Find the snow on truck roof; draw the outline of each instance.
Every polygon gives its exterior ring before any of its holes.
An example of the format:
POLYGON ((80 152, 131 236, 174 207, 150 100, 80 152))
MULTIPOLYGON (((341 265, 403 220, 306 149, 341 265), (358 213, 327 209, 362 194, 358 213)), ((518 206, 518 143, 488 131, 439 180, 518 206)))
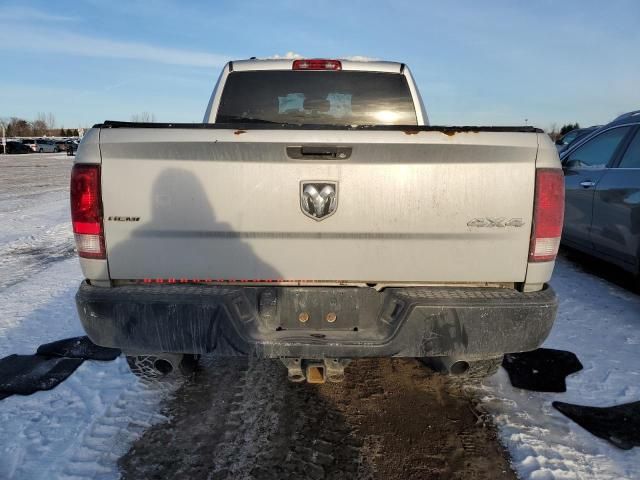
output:
MULTIPOLYGON (((404 63, 384 61, 371 61, 340 59, 312 59, 296 58, 294 59, 261 59, 235 60, 228 63, 229 71, 245 71, 268 70, 290 70, 294 69, 294 62, 298 64, 301 63, 322 60, 329 62, 339 62, 341 66, 340 70, 347 71, 367 71, 393 73, 402 73, 404 67, 404 63)), ((333 67, 326 70, 335 70, 333 67)))

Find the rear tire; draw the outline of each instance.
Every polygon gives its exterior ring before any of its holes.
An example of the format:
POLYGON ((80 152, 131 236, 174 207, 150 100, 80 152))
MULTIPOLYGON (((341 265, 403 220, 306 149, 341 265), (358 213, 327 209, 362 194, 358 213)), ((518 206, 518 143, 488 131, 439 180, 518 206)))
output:
POLYGON ((160 354, 156 355, 148 355, 126 356, 127 363, 132 373, 142 379, 149 380, 156 380, 171 379, 189 377, 196 371, 198 363, 199 356, 190 354, 160 354))
POLYGON ((493 376, 499 369, 503 360, 503 356, 500 357, 484 360, 469 362, 469 369, 460 377, 465 377, 470 380, 479 382, 486 378, 493 376))

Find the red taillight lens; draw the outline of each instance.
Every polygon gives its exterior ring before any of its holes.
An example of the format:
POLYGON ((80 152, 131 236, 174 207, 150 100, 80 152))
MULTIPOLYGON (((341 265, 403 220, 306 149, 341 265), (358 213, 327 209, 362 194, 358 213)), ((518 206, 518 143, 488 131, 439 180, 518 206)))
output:
POLYGON ((304 60, 295 60, 293 63, 293 70, 341 70, 342 66, 340 61, 336 60, 318 59, 306 59, 304 60))
POLYGON ((70 189, 72 224, 79 256, 86 258, 101 259, 106 258, 102 216, 100 181, 100 165, 75 165, 72 170, 70 189))
POLYGON ((561 169, 537 169, 536 174, 534 209, 534 216, 532 234, 530 245, 529 262, 542 262, 554 260, 558 251, 563 226, 564 208, 564 177, 561 169))

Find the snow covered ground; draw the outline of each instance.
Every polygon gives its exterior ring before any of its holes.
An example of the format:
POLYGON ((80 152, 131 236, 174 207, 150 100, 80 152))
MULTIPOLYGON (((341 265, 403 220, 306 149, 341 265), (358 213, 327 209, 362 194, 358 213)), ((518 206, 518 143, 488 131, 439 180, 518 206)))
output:
MULTIPOLYGON (((585 368, 568 379, 568 392, 564 394, 534 393, 511 388, 505 371, 501 370, 480 392, 486 407, 493 415, 519 474, 524 479, 640 479, 640 449, 621 451, 585 431, 551 407, 552 400, 600 406, 640 400, 640 297, 584 271, 574 262, 560 257, 552 283, 561 298, 560 314, 546 347, 575 351, 585 368)), ((54 390, 25 397, 14 396, 0 401, 0 479, 98 478, 103 479, 118 478, 116 460, 148 426, 160 420, 159 405, 174 386, 145 385, 130 374, 121 357, 115 362, 85 362, 73 375, 54 390)), ((15 353, 33 353, 40 344, 83 333, 76 314, 73 298, 82 274, 74 256, 68 209, 68 181, 71 159, 63 155, 34 155, 0 156, 0 357, 15 353)))
MULTIPOLYGON (((77 318, 73 297, 82 276, 74 252, 69 218, 68 181, 72 160, 65 155, 0 155, 0 359, 13 353, 32 354, 40 344, 84 333, 77 318)), ((15 396, 0 401, 0 479, 103 478, 118 478, 116 459, 126 452, 131 441, 151 424, 163 419, 158 413, 158 405, 171 386, 144 385, 131 375, 123 359, 112 362, 86 362, 67 380, 52 391, 40 392, 27 397, 15 396)))
POLYGON ((585 272, 575 263, 561 256, 557 263, 551 283, 560 298, 559 315, 551 334, 544 346, 574 352, 584 366, 583 370, 567 377, 567 392, 560 394, 530 392, 513 388, 504 369, 488 381, 483 391, 485 405, 494 416, 503 442, 511 452, 513 464, 521 478, 534 480, 631 479, 640 479, 640 447, 625 452, 592 435, 554 409, 550 403, 555 400, 583 405, 607 406, 640 400, 640 297, 605 280, 585 272))

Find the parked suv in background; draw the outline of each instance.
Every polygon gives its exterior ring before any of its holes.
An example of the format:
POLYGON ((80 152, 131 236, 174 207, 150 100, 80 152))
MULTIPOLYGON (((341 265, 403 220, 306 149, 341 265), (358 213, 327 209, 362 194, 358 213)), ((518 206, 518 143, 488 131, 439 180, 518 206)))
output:
POLYGON ((54 141, 45 139, 36 139, 36 151, 40 153, 54 153, 59 152, 59 149, 54 141))
POLYGON ((562 243, 608 261, 634 274, 640 287, 640 109, 620 116, 591 135, 577 142, 560 155, 565 176, 566 202, 562 243))
POLYGON ((564 135, 556 141, 556 147, 559 153, 561 153, 567 149, 575 142, 586 137, 601 127, 601 125, 584 128, 579 128, 572 130, 564 135))

